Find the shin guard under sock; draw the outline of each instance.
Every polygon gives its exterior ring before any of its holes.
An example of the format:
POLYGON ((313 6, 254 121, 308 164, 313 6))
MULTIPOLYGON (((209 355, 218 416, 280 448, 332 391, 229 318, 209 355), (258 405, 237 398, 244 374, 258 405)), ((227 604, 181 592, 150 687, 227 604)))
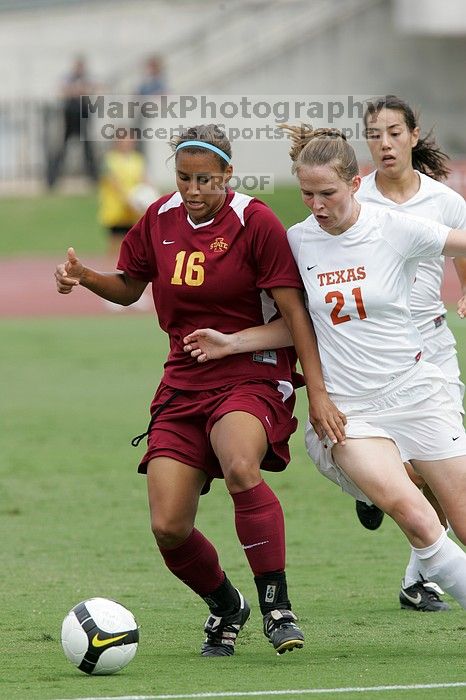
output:
POLYGON ((422 574, 426 580, 434 581, 447 593, 457 600, 463 608, 466 608, 466 553, 452 540, 443 532, 439 539, 431 546, 424 548, 413 548, 420 561, 422 574))
POLYGON ((261 481, 257 486, 239 493, 231 494, 235 511, 235 524, 237 533, 254 575, 259 576, 268 572, 284 571, 285 565, 285 532, 283 512, 277 497, 265 482, 261 481))
POLYGON ((173 549, 167 549, 159 547, 161 553, 167 567, 173 574, 200 596, 204 597, 221 586, 226 578, 219 564, 217 552, 211 543, 198 531, 194 529, 188 537, 181 545, 173 549))

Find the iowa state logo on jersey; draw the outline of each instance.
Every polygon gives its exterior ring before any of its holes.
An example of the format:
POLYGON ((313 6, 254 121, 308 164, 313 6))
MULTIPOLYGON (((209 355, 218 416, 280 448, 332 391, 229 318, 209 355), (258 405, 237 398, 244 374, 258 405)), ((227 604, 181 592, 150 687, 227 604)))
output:
POLYGON ((229 245, 224 239, 223 237, 216 237, 214 241, 210 244, 209 248, 215 252, 220 252, 224 251, 228 249, 229 245))

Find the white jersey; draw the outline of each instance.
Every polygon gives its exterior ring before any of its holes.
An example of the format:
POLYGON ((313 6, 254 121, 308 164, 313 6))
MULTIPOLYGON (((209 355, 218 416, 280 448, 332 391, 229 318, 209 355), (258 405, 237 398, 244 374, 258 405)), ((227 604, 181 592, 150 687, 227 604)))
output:
MULTIPOLYGON (((376 187, 375 171, 362 178, 360 189, 356 195, 358 201, 378 204, 386 206, 400 212, 424 217, 446 225, 451 229, 455 228, 466 229, 466 203, 463 197, 447 186, 419 172, 420 186, 415 195, 405 202, 397 203, 385 197, 376 187)), ((444 257, 440 255, 436 258, 420 262, 412 289, 410 303, 411 312, 415 324, 421 333, 430 332, 433 328, 432 320, 444 314, 446 310, 441 298, 441 286, 443 281, 444 267, 444 257)))
POLYGON ((387 207, 363 204, 357 222, 344 233, 334 236, 324 231, 312 215, 289 229, 288 239, 305 286, 309 309, 316 331, 327 391, 332 395, 359 396, 379 391, 414 366, 422 351, 422 338, 412 320, 409 308, 410 293, 419 260, 439 257, 451 227, 414 216, 406 216, 387 207))

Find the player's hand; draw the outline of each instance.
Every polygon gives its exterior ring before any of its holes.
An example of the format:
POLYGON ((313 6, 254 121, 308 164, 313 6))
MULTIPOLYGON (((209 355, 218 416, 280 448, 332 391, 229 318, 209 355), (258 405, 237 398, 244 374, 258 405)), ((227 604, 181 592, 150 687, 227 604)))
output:
POLYGON ((324 439, 327 436, 334 444, 338 443, 344 445, 346 440, 345 427, 347 421, 346 417, 335 405, 330 399, 326 392, 314 392, 311 399, 309 407, 309 419, 316 433, 320 440, 324 439))
POLYGON ((232 340, 232 335, 225 334, 215 330, 209 328, 205 329, 199 329, 189 334, 183 339, 184 345, 183 349, 200 363, 205 362, 209 360, 220 359, 231 354, 233 349, 232 340))
POLYGON ((457 305, 457 312, 460 318, 465 318, 466 316, 466 295, 464 295, 458 300, 457 305))
POLYGON ((55 273, 57 291, 62 294, 69 294, 75 286, 79 285, 85 268, 76 256, 74 249, 70 247, 67 252, 67 261, 57 266, 55 273))

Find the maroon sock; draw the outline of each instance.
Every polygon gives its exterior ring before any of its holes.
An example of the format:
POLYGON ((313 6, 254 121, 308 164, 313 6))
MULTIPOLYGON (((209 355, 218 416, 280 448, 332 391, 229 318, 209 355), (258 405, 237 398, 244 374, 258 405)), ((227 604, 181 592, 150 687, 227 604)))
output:
POLYGON ((220 586, 224 581, 225 577, 224 573, 220 567, 217 552, 211 543, 198 530, 194 529, 188 537, 181 545, 173 549, 159 548, 168 569, 178 578, 200 596, 206 596, 220 586))
POLYGON ((283 571, 285 567, 285 532, 283 512, 280 504, 274 493, 265 482, 261 481, 257 486, 240 493, 231 494, 235 509, 235 521, 236 529, 240 542, 244 549, 254 575, 259 576, 265 573, 283 571))

